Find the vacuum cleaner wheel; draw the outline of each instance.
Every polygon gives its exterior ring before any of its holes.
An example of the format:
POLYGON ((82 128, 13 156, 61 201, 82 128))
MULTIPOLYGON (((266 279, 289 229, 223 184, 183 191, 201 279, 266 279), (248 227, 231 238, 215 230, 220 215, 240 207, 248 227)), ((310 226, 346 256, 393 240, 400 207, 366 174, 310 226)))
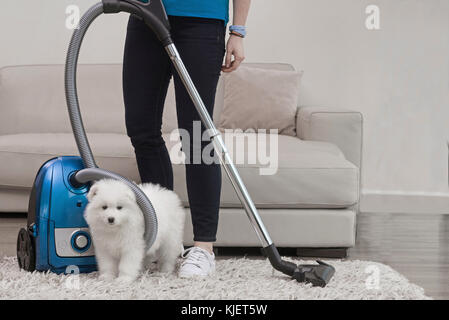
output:
POLYGON ((22 227, 18 234, 17 243, 17 255, 19 266, 20 268, 31 272, 35 270, 36 260, 33 240, 27 230, 22 227))

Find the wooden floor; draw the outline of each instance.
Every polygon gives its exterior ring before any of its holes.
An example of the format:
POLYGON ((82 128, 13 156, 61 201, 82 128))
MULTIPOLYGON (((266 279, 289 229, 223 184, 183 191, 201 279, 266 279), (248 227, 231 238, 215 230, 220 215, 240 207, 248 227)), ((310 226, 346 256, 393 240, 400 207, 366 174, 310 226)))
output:
MULTIPOLYGON (((358 229, 356 246, 349 251, 349 259, 355 259, 377 261, 388 265, 404 275, 412 282, 424 287, 426 294, 436 299, 449 299, 449 215, 417 214, 375 214, 363 213, 358 216, 358 229)), ((17 231, 27 222, 23 216, 0 214, 0 256, 6 255, 11 256, 15 254, 17 231)))
POLYGON ((436 299, 449 299, 449 214, 444 215, 432 214, 372 214, 364 213, 359 216, 358 221, 356 246, 349 251, 349 259, 371 260, 386 264, 406 276, 410 281, 423 287, 428 295, 436 299))

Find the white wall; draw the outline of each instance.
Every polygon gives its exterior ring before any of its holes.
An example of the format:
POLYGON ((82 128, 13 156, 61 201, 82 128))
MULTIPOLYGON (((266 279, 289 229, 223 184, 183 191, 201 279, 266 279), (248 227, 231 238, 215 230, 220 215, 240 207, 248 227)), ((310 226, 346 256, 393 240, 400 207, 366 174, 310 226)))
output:
MULTIPOLYGON (((449 1, 443 0, 254 0, 249 19, 249 36, 246 41, 247 62, 287 62, 305 71, 302 84, 301 103, 359 109, 365 117, 364 158, 364 193, 368 195, 416 195, 448 198, 448 154, 446 141, 449 137, 449 1), (370 31, 365 28, 365 7, 371 4, 380 6, 381 30, 370 31)), ((83 12, 95 1, 79 0, 25 0, 0 0, 0 66, 19 64, 64 63, 66 48, 71 32, 65 28, 65 9, 68 4, 78 4, 83 12)), ((103 16, 88 35, 81 56, 81 63, 121 62, 126 19, 126 15, 103 16)), ((369 206, 366 210, 376 209, 369 206)))

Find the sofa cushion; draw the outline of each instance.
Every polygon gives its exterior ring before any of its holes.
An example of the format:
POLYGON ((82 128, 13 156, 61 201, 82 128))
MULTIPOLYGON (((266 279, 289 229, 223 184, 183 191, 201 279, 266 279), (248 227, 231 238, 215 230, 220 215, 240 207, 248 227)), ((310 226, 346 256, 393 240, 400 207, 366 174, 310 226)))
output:
MULTIPOLYGON (((277 169, 274 175, 260 175, 260 168, 268 169, 269 165, 259 163, 247 164, 256 151, 248 148, 241 152, 235 152, 237 145, 229 150, 234 161, 239 160, 236 156, 244 155, 245 163, 236 165, 257 207, 270 208, 341 208, 350 206, 356 203, 358 198, 358 169, 346 159, 335 145, 323 142, 303 141, 295 137, 278 135, 278 151, 273 154, 279 154, 277 169)), ((40 166, 50 158, 60 155, 78 155, 73 135, 66 133, 57 134, 20 134, 0 136, 0 175, 0 187, 21 188, 30 188, 40 166)), ((123 134, 113 134, 94 133, 87 135, 99 166, 116 172, 138 182, 139 178, 133 150, 128 137, 123 134)), ((179 140, 175 139, 171 140, 169 134, 164 134, 165 139, 174 164, 175 190, 187 205, 187 198, 184 165, 174 158, 180 145, 179 140)), ((222 200, 221 207, 241 207, 240 203, 223 169, 222 200)), ((243 138, 238 134, 226 134, 224 140, 239 138, 243 138)), ((270 143, 270 150, 277 151, 270 143)))
MULTIPOLYGON (((235 143, 245 139, 253 141, 257 139, 258 134, 226 133, 224 138, 230 154, 256 206, 260 208, 347 208, 357 203, 359 186, 359 171, 357 167, 347 160, 339 149, 331 143, 301 140, 296 137, 278 135, 277 148, 267 139, 269 154, 279 155, 274 170, 271 165, 258 160, 259 149, 253 147, 247 148, 252 144, 245 143, 244 148, 236 148, 241 144, 235 143), (233 146, 228 142, 235 141, 233 146), (257 159, 254 161, 249 162, 249 159, 257 159)), ((222 169, 223 180, 221 198, 221 207, 241 207, 240 202, 226 175, 222 169)), ((174 166, 175 176, 183 178, 175 180, 175 188, 183 200, 187 198, 184 174, 184 169, 180 166, 174 166)))
MULTIPOLYGON (((0 134, 31 133, 47 133, 51 132, 64 133, 71 133, 71 128, 67 110, 64 86, 64 65, 36 65, 32 66, 21 66, 5 67, 0 69, 0 106, 2 106, 2 117, 0 117, 0 134)), ((95 64, 91 65, 79 64, 77 74, 77 85, 81 109, 85 127, 88 132, 126 134, 124 106, 122 87, 122 64, 95 64)), ((165 105, 162 131, 170 132, 177 127, 173 84, 171 82, 165 105)))
MULTIPOLYGON (((71 129, 67 110, 64 87, 64 65, 37 65, 35 66, 23 66, 5 67, 0 70, 0 104, 2 108, 2 117, 0 117, 0 134, 65 132, 70 133, 71 129)), ((123 102, 121 84, 121 65, 80 65, 77 72, 79 97, 85 127, 87 131, 92 132, 125 133, 125 127, 123 102)))
POLYGON ((222 112, 220 116, 220 128, 240 129, 244 130, 251 129, 255 131, 259 129, 277 129, 280 134, 296 136, 296 116, 299 94, 299 84, 302 73, 294 71, 287 71, 271 70, 242 66, 236 71, 223 76, 225 94, 224 95, 224 104, 222 112))
MULTIPOLYGON (((42 164, 53 157, 60 156, 79 155, 73 135, 68 133, 57 133, 55 134, 43 133, 37 134, 24 134, 6 135, 0 136, 0 159, 1 163, 9 164, 0 167, 0 186, 21 187, 31 187, 38 170, 42 164)), ((139 181, 139 176, 136 167, 136 163, 131 144, 128 137, 123 134, 105 133, 90 133, 88 136, 91 147, 94 153, 97 164, 102 168, 108 169, 128 177, 135 181, 139 181)))

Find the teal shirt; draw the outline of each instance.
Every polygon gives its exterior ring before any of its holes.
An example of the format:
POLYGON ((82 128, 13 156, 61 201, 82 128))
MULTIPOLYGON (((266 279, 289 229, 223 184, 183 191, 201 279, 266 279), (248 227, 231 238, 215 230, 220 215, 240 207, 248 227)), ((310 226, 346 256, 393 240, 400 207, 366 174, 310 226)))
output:
POLYGON ((229 19, 229 0, 163 0, 164 5, 168 15, 177 16, 186 16, 191 17, 210 18, 224 20, 226 25, 229 19))

